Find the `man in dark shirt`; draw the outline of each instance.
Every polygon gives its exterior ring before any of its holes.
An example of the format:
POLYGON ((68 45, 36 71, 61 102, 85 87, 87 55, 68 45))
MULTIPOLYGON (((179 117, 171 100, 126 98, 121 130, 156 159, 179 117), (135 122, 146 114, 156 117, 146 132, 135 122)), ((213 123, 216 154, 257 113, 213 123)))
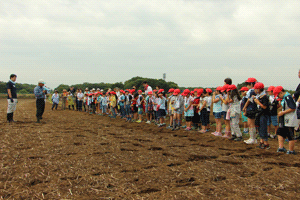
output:
POLYGON ((9 82, 7 83, 8 103, 7 116, 7 120, 10 124, 10 122, 14 122, 13 118, 13 114, 16 109, 17 99, 17 94, 16 90, 15 83, 17 76, 14 74, 12 74, 11 73, 9 82))

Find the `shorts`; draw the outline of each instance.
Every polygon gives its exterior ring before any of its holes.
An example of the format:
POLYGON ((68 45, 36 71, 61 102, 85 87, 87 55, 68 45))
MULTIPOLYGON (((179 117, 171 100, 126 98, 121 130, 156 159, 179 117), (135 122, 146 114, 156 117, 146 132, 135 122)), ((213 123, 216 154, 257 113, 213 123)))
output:
POLYGON ((139 106, 138 110, 138 114, 142 115, 143 113, 143 108, 140 108, 139 106))
POLYGON ((284 126, 283 128, 278 128, 277 133, 277 135, 281 136, 285 139, 286 138, 288 138, 289 141, 294 140, 295 140, 294 137, 294 127, 288 127, 284 126))
POLYGON ((208 113, 206 109, 204 109, 201 111, 200 118, 202 126, 207 126, 209 122, 209 117, 208 113))
POLYGON ((166 111, 163 109, 159 109, 157 112, 157 118, 161 118, 166 116, 166 111))
POLYGON ((185 119, 186 117, 186 122, 191 122, 193 117, 191 116, 186 116, 185 119))
POLYGON ((175 109, 174 114, 183 114, 183 109, 180 108, 176 110, 175 109))
POLYGON ((224 120, 226 120, 227 112, 228 111, 222 111, 221 114, 222 115, 224 120))
POLYGON ((195 123, 200 123, 200 115, 196 112, 194 112, 194 116, 192 118, 192 122, 195 123))
POLYGON ((267 125, 270 126, 272 124, 274 126, 278 126, 278 120, 277 115, 272 115, 274 116, 268 116, 268 121, 267 125))
POLYGON ((133 110, 132 111, 133 113, 137 113, 138 111, 138 107, 135 106, 137 105, 133 105, 133 110))
POLYGON ((243 110, 241 113, 242 119, 243 124, 244 122, 248 122, 248 118, 245 116, 243 110))
POLYGON ((213 114, 216 120, 217 119, 221 119, 222 115, 222 112, 213 112, 213 114))
POLYGON ((255 119, 256 117, 256 110, 250 110, 252 111, 247 111, 245 116, 250 119, 255 119))

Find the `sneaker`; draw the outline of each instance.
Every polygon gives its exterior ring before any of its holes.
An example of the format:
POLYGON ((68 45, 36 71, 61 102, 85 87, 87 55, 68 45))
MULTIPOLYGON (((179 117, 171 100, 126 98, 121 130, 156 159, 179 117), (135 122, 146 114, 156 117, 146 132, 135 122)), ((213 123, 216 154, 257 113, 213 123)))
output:
POLYGON ((186 131, 190 131, 192 129, 188 127, 184 130, 186 131))
POLYGON ((141 123, 141 120, 137 120, 136 123, 141 123))
POLYGON ((235 140, 237 137, 234 135, 233 134, 229 140, 235 140))
POLYGON ((278 147, 277 152, 281 153, 279 152, 282 152, 284 153, 288 151, 283 147, 284 148, 279 148, 278 147))
POLYGON ((236 141, 242 141, 243 138, 241 137, 237 137, 233 140, 236 141))
POLYGON ((210 133, 213 135, 214 135, 218 132, 216 131, 214 132, 210 133))
POLYGON ((296 152, 294 151, 290 151, 290 150, 285 153, 288 154, 296 155, 296 152))
POLYGON ((167 129, 172 129, 173 127, 172 126, 168 126, 168 127, 165 128, 167 129))
POLYGON ((183 126, 180 127, 182 128, 187 128, 187 126, 185 125, 183 126))
POLYGON ((206 133, 206 130, 199 130, 201 131, 197 131, 200 133, 206 133))
POLYGON ((272 135, 271 133, 270 138, 275 139, 276 139, 276 135, 272 135))
POLYGON ((223 136, 220 132, 215 132, 217 133, 213 135, 221 137, 223 136))
POLYGON ((246 143, 250 141, 252 139, 250 138, 246 140, 243 141, 246 143))
POLYGON ((175 130, 180 130, 180 127, 176 127, 175 130))
POLYGON ((255 139, 251 139, 248 141, 244 143, 248 144, 257 144, 257 140, 255 139))
POLYGON ((260 143, 257 147, 259 148, 263 147, 264 143, 260 143))
POLYGON ((158 124, 158 127, 163 127, 165 125, 162 124, 158 124))
POLYGON ((263 144, 260 148, 263 149, 270 149, 269 143, 268 145, 263 144))
POLYGON ((145 122, 148 124, 151 124, 151 122, 149 121, 145 122))

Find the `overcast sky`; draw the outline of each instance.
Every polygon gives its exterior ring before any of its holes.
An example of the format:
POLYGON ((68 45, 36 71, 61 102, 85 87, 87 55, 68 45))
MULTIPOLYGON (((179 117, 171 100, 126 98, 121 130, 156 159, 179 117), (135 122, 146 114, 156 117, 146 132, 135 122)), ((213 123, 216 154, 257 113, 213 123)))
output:
POLYGON ((224 78, 231 77, 234 84, 241 83, 249 77, 255 77, 266 85, 281 85, 289 89, 295 89, 300 81, 297 75, 300 68, 300 1, 253 0, 249 1, 209 0, 205 1, 187 0, 133 0, 106 0, 59 1, 51 0, 2 0, 0 4, 0 80, 7 81, 11 73, 16 73, 18 77, 17 82, 35 84, 40 79, 44 79, 47 86, 54 88, 61 83, 70 84, 89 82, 95 83, 100 82, 123 82, 135 76, 154 78, 162 78, 163 73, 167 73, 167 81, 177 82, 180 86, 201 86, 206 87, 222 85, 224 78))

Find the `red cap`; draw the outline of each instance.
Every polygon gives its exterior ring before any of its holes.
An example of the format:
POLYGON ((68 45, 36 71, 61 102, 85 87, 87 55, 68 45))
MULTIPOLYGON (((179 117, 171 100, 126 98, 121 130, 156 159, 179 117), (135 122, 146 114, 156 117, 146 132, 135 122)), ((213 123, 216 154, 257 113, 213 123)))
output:
POLYGON ((275 86, 270 86, 267 91, 271 92, 272 91, 274 90, 275 86))
POLYGON ((173 93, 174 91, 174 89, 172 88, 170 89, 169 89, 168 93, 173 93))
POLYGON ((156 90, 156 89, 152 91, 154 92, 158 91, 156 90))
POLYGON ((178 95, 180 93, 180 89, 175 89, 173 95, 178 95))
POLYGON ((277 97, 279 93, 283 90, 283 87, 282 86, 278 86, 274 88, 273 93, 275 97, 277 97))
POLYGON ((242 91, 248 91, 250 90, 246 87, 243 87, 239 90, 242 91))
POLYGON ((209 88, 207 88, 206 91, 208 93, 212 93, 212 90, 209 88))
POLYGON ((192 94, 193 94, 196 92, 194 91, 189 92, 192 94))
POLYGON ((90 92, 89 96, 93 96, 95 94, 91 93, 90 92))
POLYGON ((254 89, 264 89, 264 84, 260 82, 258 82, 254 85, 254 89))
POLYGON ((151 91, 149 91, 148 94, 153 94, 153 92, 151 91))
POLYGON ((202 89, 198 89, 197 92, 197 97, 200 97, 202 94, 204 90, 202 89))
POLYGON ((234 85, 230 85, 227 87, 227 91, 231 91, 236 89, 238 88, 234 85))
POLYGON ((221 90, 221 92, 227 91, 229 85, 227 84, 223 86, 221 90))
POLYGON ((186 89, 182 92, 185 93, 190 93, 190 90, 188 89, 186 89))
POLYGON ((189 92, 184 92, 180 95, 185 96, 186 96, 191 93, 189 92))
POLYGON ((254 83, 258 81, 254 78, 252 77, 251 77, 249 78, 244 82, 249 83, 254 83))
POLYGON ((159 89, 158 93, 160 93, 164 92, 164 89, 159 89))
POLYGON ((222 86, 218 86, 216 89, 216 90, 221 91, 222 90, 222 86))
POLYGON ((142 90, 138 90, 138 93, 142 93, 142 90))

